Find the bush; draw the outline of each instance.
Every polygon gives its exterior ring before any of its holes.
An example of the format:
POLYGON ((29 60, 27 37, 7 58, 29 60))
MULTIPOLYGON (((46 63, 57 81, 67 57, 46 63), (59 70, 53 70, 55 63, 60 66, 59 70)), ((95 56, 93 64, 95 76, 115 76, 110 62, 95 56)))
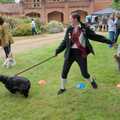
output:
POLYGON ((31 26, 30 24, 26 23, 18 25, 16 27, 12 32, 13 36, 23 36, 32 35, 31 26))
MULTIPOLYGON (((4 16, 5 21, 9 24, 9 28, 11 29, 13 36, 22 36, 31 35, 32 34, 31 31, 31 18, 27 17, 20 18, 12 17, 4 16)), ((37 32, 39 34, 47 31, 46 30, 44 23, 43 25, 38 18, 33 19, 35 20, 37 32)))
POLYGON ((31 23, 31 20, 27 18, 23 17, 25 18, 19 18, 7 16, 3 16, 4 19, 7 24, 8 22, 9 27, 11 30, 16 28, 18 25, 26 23, 29 24, 27 23, 31 23))
POLYGON ((35 19, 36 27, 38 34, 41 33, 42 33, 46 32, 46 28, 44 24, 40 21, 41 20, 37 18, 35 19))
MULTIPOLYGON (((24 17, 20 18, 7 16, 3 16, 3 19, 4 17, 6 24, 7 22, 10 29, 11 33, 12 31, 13 36, 22 36, 31 35, 32 33, 31 28, 31 24, 32 20, 31 22, 32 19, 29 17, 24 17)), ((63 24, 57 21, 52 21, 46 25, 45 25, 41 22, 39 18, 34 18, 36 25, 36 29, 38 34, 45 33, 45 32, 54 33, 58 33, 63 31, 64 29, 63 24)))
POLYGON ((63 31, 64 29, 64 28, 63 24, 57 21, 52 21, 48 23, 47 26, 47 31, 50 33, 58 33, 63 31))
POLYGON ((3 16, 4 19, 6 23, 8 23, 10 29, 14 29, 18 23, 19 22, 15 19, 17 18, 7 16, 3 16))

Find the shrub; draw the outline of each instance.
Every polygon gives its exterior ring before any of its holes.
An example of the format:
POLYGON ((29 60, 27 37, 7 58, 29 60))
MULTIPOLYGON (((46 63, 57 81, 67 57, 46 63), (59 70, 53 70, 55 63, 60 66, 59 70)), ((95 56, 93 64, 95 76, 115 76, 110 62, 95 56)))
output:
MULTIPOLYGON (((17 24, 15 24, 15 27, 9 27, 12 28, 13 37, 14 36, 22 36, 31 35, 32 34, 31 29, 31 19, 29 18, 26 18, 22 19, 17 19, 15 20, 17 24)), ((46 28, 45 28, 44 24, 41 23, 39 19, 35 19, 37 33, 40 34, 44 32, 46 32, 46 28)), ((9 25, 12 26, 11 24, 9 25)), ((8 22, 10 23, 12 22, 8 22)), ((15 23, 14 21, 13 23, 15 23)))
POLYGON ((3 16, 4 19, 6 23, 8 23, 10 29, 14 29, 18 23, 19 22, 15 19, 17 18, 7 16, 3 16))
POLYGON ((63 31, 64 29, 63 24, 57 21, 52 21, 48 23, 47 26, 47 31, 50 33, 58 33, 63 31))
MULTIPOLYGON (((12 31, 13 36, 23 36, 30 35, 32 34, 31 27, 32 18, 28 17, 24 17, 20 18, 16 17, 11 16, 13 17, 7 16, 3 16, 3 19, 4 17, 6 24, 7 22, 10 29, 11 33, 12 31)), ((34 18, 36 25, 37 33, 39 34, 47 32, 51 33, 55 33, 62 32, 64 29, 63 24, 57 21, 52 21, 46 25, 45 25, 41 22, 39 18, 34 18)))
POLYGON ((32 35, 31 26, 30 24, 26 23, 22 24, 20 24, 16 26, 16 27, 12 32, 13 36, 23 36, 32 35))
POLYGON ((41 33, 42 33, 46 32, 46 28, 44 24, 40 21, 41 20, 37 18, 35 19, 36 27, 38 34, 41 33))

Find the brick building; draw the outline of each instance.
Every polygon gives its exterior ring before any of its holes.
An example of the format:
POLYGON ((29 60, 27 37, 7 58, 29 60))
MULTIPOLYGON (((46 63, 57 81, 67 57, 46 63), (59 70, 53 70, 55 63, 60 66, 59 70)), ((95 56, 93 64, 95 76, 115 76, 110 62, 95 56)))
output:
POLYGON ((19 4, 0 4, 0 12, 2 14, 12 15, 25 16, 36 17, 40 17, 41 21, 44 21, 42 22, 46 23, 52 20, 57 20, 62 22, 66 24, 69 20, 69 15, 73 12, 77 12, 81 14, 82 20, 86 15, 98 10, 108 7, 112 4, 112 0, 21 0, 19 4), (1 9, 2 6, 3 9, 1 9))
POLYGON ((23 7, 19 5, 21 4, 9 3, 4 4, 0 3, 0 15, 8 15, 15 16, 19 16, 23 14, 23 8, 22 10, 23 7))

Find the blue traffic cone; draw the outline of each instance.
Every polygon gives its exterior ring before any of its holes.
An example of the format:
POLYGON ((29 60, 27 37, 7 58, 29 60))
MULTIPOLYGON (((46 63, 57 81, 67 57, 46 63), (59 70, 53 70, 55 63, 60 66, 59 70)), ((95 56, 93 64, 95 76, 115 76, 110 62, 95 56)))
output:
POLYGON ((76 85, 76 88, 80 89, 84 89, 85 88, 85 84, 84 83, 80 83, 76 85))

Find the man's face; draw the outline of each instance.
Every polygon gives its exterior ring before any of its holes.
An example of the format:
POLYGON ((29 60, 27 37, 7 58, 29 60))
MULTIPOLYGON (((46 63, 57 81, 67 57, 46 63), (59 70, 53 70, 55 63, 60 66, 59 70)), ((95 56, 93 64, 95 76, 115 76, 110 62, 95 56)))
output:
POLYGON ((71 15, 70 18, 70 22, 73 26, 77 21, 77 19, 72 17, 71 15))

